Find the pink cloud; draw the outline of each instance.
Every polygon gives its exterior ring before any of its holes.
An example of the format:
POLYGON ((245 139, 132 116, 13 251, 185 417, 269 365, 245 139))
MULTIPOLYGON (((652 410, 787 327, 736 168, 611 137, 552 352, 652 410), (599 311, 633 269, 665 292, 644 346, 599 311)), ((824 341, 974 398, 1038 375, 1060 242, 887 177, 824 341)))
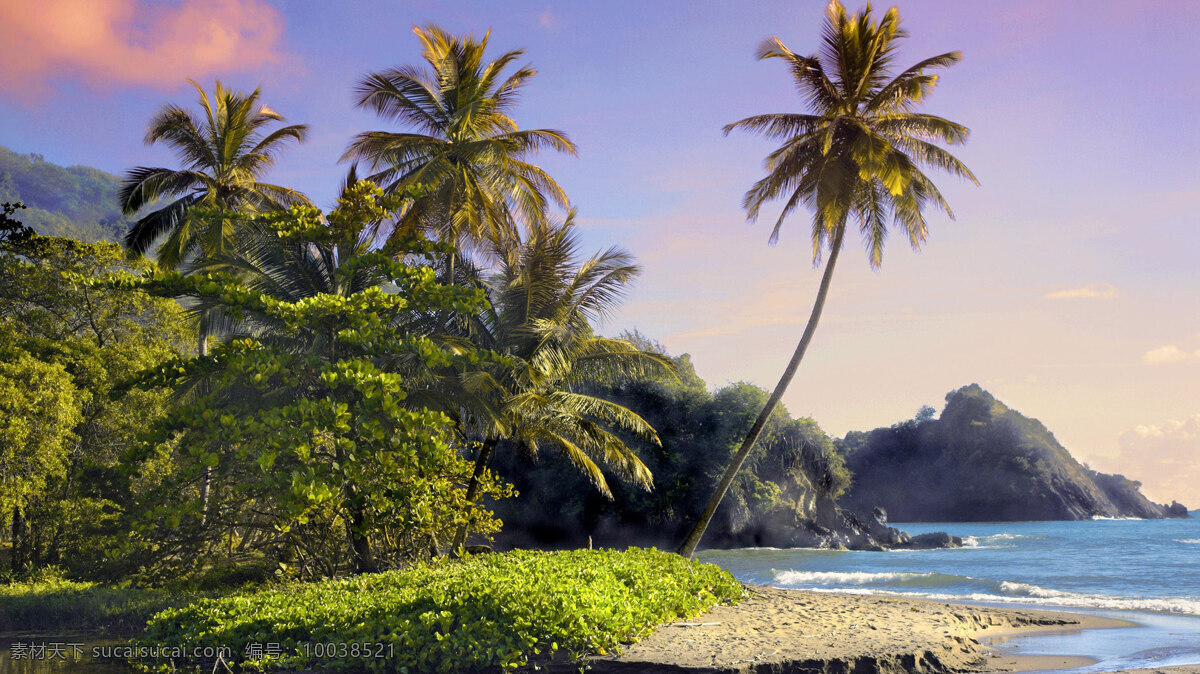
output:
POLYGON ((1128 477, 1143 481, 1147 495, 1160 501, 1177 499, 1192 509, 1200 506, 1200 413, 1180 420, 1169 420, 1159 424, 1140 425, 1120 435, 1120 455, 1105 462, 1105 467, 1123 473, 1128 477))
POLYGON ((187 77, 198 78, 230 70, 243 70, 279 60, 283 21, 277 10, 258 0, 185 0, 165 6, 139 0, 44 0, 0 3, 0 25, 5 25, 5 37, 0 42, 0 88, 26 101, 44 95, 50 79, 78 76, 91 85, 119 84, 176 87, 187 77))

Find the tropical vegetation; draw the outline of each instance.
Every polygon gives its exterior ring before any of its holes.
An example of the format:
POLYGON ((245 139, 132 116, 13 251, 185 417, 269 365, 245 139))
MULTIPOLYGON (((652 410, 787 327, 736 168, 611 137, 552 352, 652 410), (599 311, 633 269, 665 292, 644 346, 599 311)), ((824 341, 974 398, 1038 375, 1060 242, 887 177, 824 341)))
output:
MULTIPOLYGON (((469 394, 463 420, 469 436, 479 438, 474 474, 482 474, 500 443, 511 445, 523 456, 535 460, 543 447, 560 453, 606 498, 613 496, 599 463, 645 490, 652 488, 652 476, 639 456, 608 428, 623 430, 648 443, 659 444, 655 429, 632 410, 609 399, 584 392, 580 386, 614 377, 635 378, 652 373, 670 373, 671 362, 655 352, 640 349, 629 341, 596 335, 593 326, 615 308, 640 269, 627 252, 614 247, 580 261, 573 212, 561 225, 533 224, 527 239, 514 250, 496 250, 503 257, 498 270, 483 283, 491 302, 461 326, 466 339, 505 357, 490 367, 471 374, 464 387, 469 394)), ((461 531, 455 542, 456 549, 464 539, 461 531)), ((475 481, 473 476, 469 494, 474 495, 475 481)))
MULTIPOLYGON (((141 387, 174 389, 177 401, 142 451, 147 453, 166 443, 179 448, 172 460, 177 469, 167 512, 174 527, 193 522, 193 540, 242 539, 257 533, 256 547, 284 547, 315 575, 373 571, 384 559, 394 562, 425 555, 459 525, 490 533, 498 524, 465 493, 471 466, 455 454, 449 419, 439 411, 405 403, 415 389, 423 389, 422 376, 435 370, 462 371, 492 357, 469 347, 445 347, 414 329, 414 314, 478 311, 484 300, 479 290, 437 284, 432 268, 415 262, 441 249, 423 240, 393 241, 381 251, 373 247, 379 224, 392 217, 395 201, 365 181, 349 189, 326 218, 310 206, 296 206, 282 214, 249 218, 234 250, 198 262, 192 273, 158 272, 119 283, 163 296, 188 299, 193 311, 220 317, 226 338, 210 355, 170 360, 142 376, 141 387), (189 497, 191 484, 212 479, 213 503, 199 503, 189 497)), ((471 478, 478 495, 503 496, 503 489, 484 474, 471 478)), ((225 213, 205 216, 229 220, 225 213)))
MULTIPOLYGON (((591 654, 606 654, 642 637, 664 622, 696 615, 719 603, 737 602, 745 591, 725 570, 655 550, 630 549, 624 552, 581 550, 555 553, 524 551, 444 563, 203 600, 155 615, 135 643, 146 647, 171 646, 229 648, 228 662, 252 670, 283 668, 402 672, 508 671, 532 664, 579 662, 591 654), (276 645, 272 653, 253 651, 253 643, 276 645)), ((160 662, 146 662, 149 666, 167 667, 160 662)))
MULTIPOLYGON (((402 132, 370 131, 357 135, 342 158, 368 162, 373 172, 368 177, 390 193, 420 186, 427 193, 405 212, 401 231, 418 229, 460 248, 487 253, 489 240, 511 245, 518 239, 518 223, 543 224, 551 204, 565 207, 568 199, 559 184, 529 159, 543 148, 575 155, 576 147, 563 131, 549 129, 521 130, 509 114, 522 89, 537 72, 527 64, 506 75, 505 70, 519 59, 524 50, 511 50, 490 61, 485 57, 491 31, 479 40, 472 35, 456 36, 433 24, 415 29, 428 70, 406 65, 366 75, 355 88, 357 106, 373 111, 384 120, 401 122, 410 129, 402 132)), ((450 258, 449 277, 453 279, 454 256, 450 258)))
POLYGON ((725 133, 743 129, 783 143, 763 161, 767 174, 748 190, 743 201, 749 220, 755 220, 766 203, 779 199, 785 202, 769 237, 772 243, 779 238, 784 221, 802 205, 812 211, 811 235, 814 266, 827 254, 825 268, 806 328, 780 379, 680 549, 680 554, 691 556, 734 479, 799 367, 820 319, 848 225, 858 224, 872 269, 879 269, 889 226, 900 228, 915 250, 927 239, 926 206, 933 206, 953 218, 950 207, 924 170, 935 168, 977 183, 969 169, 938 144, 957 145, 967 141, 967 127, 918 110, 939 79, 930 71, 957 63, 961 55, 955 51, 924 59, 896 74, 895 62, 901 40, 906 36, 896 7, 889 9, 876 21, 869 4, 862 13, 849 14, 838 0, 829 2, 819 53, 808 57, 795 53, 774 36, 758 48, 758 58, 784 60, 810 112, 760 114, 726 125, 725 133))
MULTIPOLYGON (((648 545, 673 547, 685 535, 702 508, 769 393, 746 382, 730 384, 713 391, 696 374, 688 355, 672 357, 674 373, 647 374, 633 379, 614 378, 588 386, 591 394, 635 410, 656 430, 659 442, 643 440, 628 432, 620 433, 654 476, 654 490, 645 490, 630 482, 613 482, 611 499, 591 488, 585 476, 560 462, 527 462, 518 452, 498 455, 492 465, 496 476, 514 485, 521 497, 495 503, 493 507, 506 526, 495 537, 503 547, 578 547, 592 544, 605 546, 648 545)), ((831 438, 811 419, 793 419, 782 405, 777 407, 714 520, 706 542, 715 548, 770 545, 798 527, 817 518, 819 507, 838 498, 850 483, 850 475, 831 438)), ((623 336, 641 349, 666 355, 662 347, 636 333, 623 336)))
POLYGON ((934 167, 974 179, 941 145, 965 141, 966 128, 916 110, 937 80, 928 72, 958 60, 952 52, 892 75, 901 28, 895 11, 849 15, 834 1, 818 56, 802 58, 774 39, 759 56, 786 60, 811 112, 755 116, 730 125, 783 142, 744 201, 751 220, 770 200, 786 201, 773 233, 800 205, 813 210, 814 261, 827 260, 816 304, 795 356, 773 393, 743 382, 710 391, 689 362, 635 331, 611 338, 601 332, 642 271, 630 253, 616 246, 588 255, 564 189, 534 161, 543 150, 574 155, 576 146, 562 130, 519 128, 513 116, 517 98, 536 73, 518 50, 489 54, 489 36, 454 35, 433 24, 414 29, 425 63, 370 73, 356 85, 355 104, 402 128, 357 134, 341 159, 352 162, 334 208, 322 213, 295 190, 263 181, 284 149, 308 134, 250 94, 216 83, 211 95, 198 84, 199 112, 167 104, 151 119, 145 140, 175 150, 178 168, 131 168, 122 181, 79 167, 60 169, 35 156, 0 155, 0 520, 6 525, 0 625, 144 630, 136 644, 230 647, 229 666, 453 671, 575 664, 645 635, 658 624, 740 598, 744 590, 726 572, 687 559, 712 520, 713 540, 722 545, 765 544, 772 531, 810 529, 823 537, 852 478, 834 443, 812 419, 792 418, 778 403, 815 331, 848 225, 858 224, 877 268, 888 226, 897 225, 915 248, 926 239, 925 207, 950 209, 924 171, 934 167), (650 549, 491 553, 483 547, 673 544, 698 520, 681 556, 650 549), (309 650, 330 642, 387 648, 387 659, 309 650), (259 657, 249 647, 262 641, 280 647, 259 657))
POLYGON ((60 565, 81 576, 108 577, 119 574, 145 551, 130 542, 131 522, 127 516, 159 476, 159 466, 137 477, 128 472, 123 457, 149 422, 164 414, 169 404, 166 390, 150 388, 113 397, 118 383, 177 354, 191 337, 178 304, 137 293, 95 288, 86 281, 109 274, 146 269, 146 262, 129 262, 120 246, 109 243, 92 244, 66 239, 26 235, 0 245, 0 356, 0 469, 0 503, 13 527, 9 566, 14 573, 49 565, 60 565))
POLYGON ((122 213, 116 198, 121 178, 95 168, 84 166, 61 167, 36 153, 20 154, 0 146, 0 203, 23 203, 27 208, 21 212, 21 222, 42 235, 71 238, 89 243, 102 241, 119 242, 132 224, 122 213))
POLYGON ((150 122, 144 141, 148 146, 161 142, 172 148, 183 164, 183 168, 137 167, 127 171, 117 197, 122 211, 127 217, 152 209, 140 216, 122 239, 129 250, 137 254, 150 252, 157 243, 156 258, 160 265, 175 269, 194 256, 207 256, 224 250, 234 233, 231 221, 208 218, 201 223, 188 216, 195 207, 260 211, 278 210, 294 204, 308 203, 306 198, 295 190, 260 181, 287 142, 302 142, 307 134, 306 125, 288 125, 266 132, 270 125, 285 119, 260 101, 259 89, 248 94, 227 88, 217 81, 211 98, 197 83, 191 82, 199 94, 201 117, 175 104, 165 105, 150 122), (170 204, 157 203, 170 198, 170 204))

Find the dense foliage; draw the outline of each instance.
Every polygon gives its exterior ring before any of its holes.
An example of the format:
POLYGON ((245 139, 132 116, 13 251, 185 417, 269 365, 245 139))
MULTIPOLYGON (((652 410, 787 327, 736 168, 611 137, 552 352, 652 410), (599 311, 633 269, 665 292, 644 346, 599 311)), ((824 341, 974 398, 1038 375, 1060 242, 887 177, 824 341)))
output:
MULTIPOLYGON (((626 435, 631 447, 642 457, 655 479, 655 490, 647 492, 625 483, 614 483, 612 500, 586 487, 586 481, 557 463, 545 461, 531 465, 505 453, 496 460, 495 472, 514 484, 521 495, 495 506, 506 527, 498 540, 507 545, 584 546, 590 536, 597 545, 674 544, 701 510, 720 474, 766 397, 764 390, 741 382, 710 393, 695 373, 688 355, 673 358, 677 376, 664 374, 634 378, 615 376, 588 391, 639 411, 656 430, 661 444, 626 435)), ((832 500, 849 485, 849 476, 829 437, 810 419, 791 419, 782 406, 774 411, 763 437, 733 485, 714 522, 711 546, 755 545, 765 528, 791 529, 811 517, 819 499, 832 500)), ((642 350, 661 352, 661 348, 636 333, 625 337, 642 350)))
POLYGON ((138 477, 125 470, 121 454, 152 421, 165 412, 167 392, 152 387, 120 398, 111 395, 116 384, 175 355, 190 337, 177 304, 138 293, 92 286, 87 280, 146 267, 146 263, 131 263, 115 243, 88 244, 69 239, 36 236, 0 245, 0 399, 0 521, 11 525, 13 544, 10 567, 15 572, 56 563, 74 572, 108 577, 130 572, 145 549, 131 545, 129 513, 165 466, 157 465, 138 477))
MULTIPOLYGON (((223 317, 227 339, 209 355, 170 361, 143 378, 142 386, 173 388, 179 400, 158 428, 157 443, 175 443, 178 469, 165 496, 166 522, 181 529, 180 546, 228 539, 230 549, 257 540, 251 550, 266 550, 277 562, 300 564, 305 575, 332 575, 351 569, 361 572, 431 553, 460 525, 487 533, 499 525, 465 495, 472 468, 456 454, 448 416, 408 397, 425 392, 438 371, 459 372, 489 358, 466 345, 445 346, 418 330, 420 315, 478 311, 484 298, 476 289, 437 285, 433 269, 419 262, 443 253, 440 247, 422 240, 394 241, 383 251, 372 248, 379 223, 391 218, 394 200, 384 199, 379 189, 365 182, 348 189, 326 220, 312 207, 296 206, 286 213, 250 218, 232 251, 200 261, 194 273, 160 272, 122 284, 190 301, 197 313, 223 317), (212 502, 197 498, 194 485, 211 478, 212 502)), ((485 473, 476 479, 481 495, 503 497, 506 492, 485 473)), ((154 442, 143 445, 142 456, 153 456, 154 442)))
POLYGON ((232 660, 248 668, 315 668, 325 671, 450 672, 513 669, 534 661, 580 659, 591 653, 604 653, 648 634, 654 627, 676 618, 694 616, 717 603, 738 601, 744 589, 725 570, 655 550, 632 549, 622 552, 607 550, 579 550, 559 553, 527 552, 477 556, 458 561, 201 601, 156 615, 136 642, 143 645, 222 646, 232 649, 232 660), (277 643, 281 655, 255 660, 246 657, 253 644, 277 643), (348 644, 345 649, 324 650, 327 644, 348 644))
POLYGON ((45 236, 67 237, 87 242, 118 241, 132 223, 122 215, 116 201, 120 179, 116 176, 91 167, 82 166, 62 167, 47 161, 39 154, 24 155, 0 146, 0 202, 22 202, 28 207, 19 217, 24 223, 45 236))

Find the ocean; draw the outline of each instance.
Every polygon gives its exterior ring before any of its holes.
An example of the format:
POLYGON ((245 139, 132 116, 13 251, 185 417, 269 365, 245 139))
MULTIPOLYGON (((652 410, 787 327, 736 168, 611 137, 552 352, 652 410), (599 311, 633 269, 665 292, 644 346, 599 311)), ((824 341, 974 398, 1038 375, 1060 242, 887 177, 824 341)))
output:
POLYGON ((1125 619, 1138 624, 1139 628, 1017 639, 1000 646, 1006 650, 1030 654, 1090 654, 1098 662, 1081 671, 1104 671, 1135 666, 1200 665, 1200 511, 1187 520, 1100 520, 1065 522, 893 524, 912 534, 942 531, 964 538, 962 549, 872 552, 764 548, 702 551, 697 559, 722 566, 743 582, 788 588, 835 592, 889 594, 959 602, 1079 611, 1125 619))

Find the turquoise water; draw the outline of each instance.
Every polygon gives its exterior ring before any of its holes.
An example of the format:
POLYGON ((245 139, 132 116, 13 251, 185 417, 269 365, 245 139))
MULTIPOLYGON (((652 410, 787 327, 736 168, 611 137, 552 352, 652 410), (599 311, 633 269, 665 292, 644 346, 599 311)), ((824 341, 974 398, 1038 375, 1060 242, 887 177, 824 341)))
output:
POLYGON ((791 588, 841 592, 904 595, 951 601, 1083 611, 1131 620, 1141 628, 1021 639, 1004 645, 1004 649, 1031 654, 1045 653, 1090 655, 1100 660, 1089 672, 1134 665, 1200 664, 1200 513, 1195 511, 1191 520, 1105 520, 1073 522, 896 524, 912 534, 940 531, 963 537, 965 547, 945 550, 873 552, 809 550, 751 549, 701 552, 698 558, 723 566, 744 582, 791 588))

